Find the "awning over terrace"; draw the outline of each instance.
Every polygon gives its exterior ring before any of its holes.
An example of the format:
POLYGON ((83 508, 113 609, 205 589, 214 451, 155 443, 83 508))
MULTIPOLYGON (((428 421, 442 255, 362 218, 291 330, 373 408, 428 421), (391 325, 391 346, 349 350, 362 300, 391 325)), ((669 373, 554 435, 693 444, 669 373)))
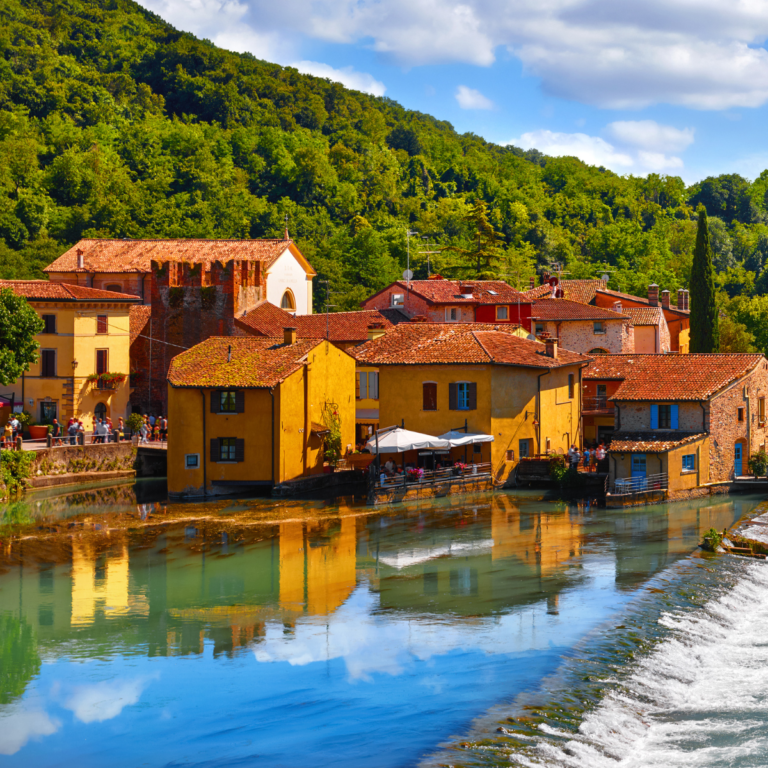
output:
POLYGON ((432 449, 448 449, 452 447, 451 441, 429 435, 408 430, 399 427, 395 427, 387 430, 380 430, 378 434, 378 442, 376 435, 370 438, 366 444, 366 448, 372 453, 399 453, 413 450, 432 449))
POLYGON ((455 430, 452 430, 440 436, 440 439, 445 439, 449 441, 453 447, 459 447, 469 445, 492 442, 494 441, 493 435, 478 433, 467 433, 455 430))

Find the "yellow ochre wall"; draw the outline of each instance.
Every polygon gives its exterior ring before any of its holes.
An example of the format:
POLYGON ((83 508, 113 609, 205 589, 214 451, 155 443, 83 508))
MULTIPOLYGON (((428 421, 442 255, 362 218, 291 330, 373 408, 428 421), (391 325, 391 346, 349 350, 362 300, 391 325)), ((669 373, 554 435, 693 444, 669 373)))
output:
POLYGON ((579 383, 577 366, 568 366, 547 372, 537 369, 490 365, 385 365, 380 367, 380 427, 400 425, 404 419, 406 429, 438 436, 453 428, 461 427, 466 418, 469 432, 492 434, 495 442, 482 445, 482 454, 475 459, 480 462, 492 462, 495 481, 504 482, 519 460, 519 440, 532 439, 532 453, 543 453, 546 449, 546 438, 550 438, 550 451, 564 454, 572 442, 579 443, 579 383), (448 410, 448 384, 463 381, 475 382, 477 386, 477 409, 472 411, 448 410), (437 382, 437 411, 423 411, 422 385, 426 382, 437 382), (538 380, 541 373, 541 408, 539 429, 535 426, 538 380), (568 397, 568 373, 574 375, 574 399, 568 397), (514 460, 507 461, 507 450, 514 450, 514 460))
MULTIPOLYGON (((41 349, 56 349, 56 378, 40 378, 41 362, 32 364, 24 377, 24 409, 30 412, 37 422, 40 418, 40 403, 46 396, 58 403, 58 420, 65 423, 72 415, 81 418, 87 431, 92 429, 94 409, 99 402, 106 404, 106 413, 116 422, 119 416, 125 417, 130 395, 128 378, 114 390, 97 390, 87 379, 88 375, 96 373, 96 349, 108 349, 108 372, 129 374, 130 364, 129 306, 123 305, 109 305, 80 303, 29 302, 39 315, 52 314, 56 316, 57 334, 40 334, 36 337, 41 349), (96 334, 97 315, 107 315, 108 334, 96 334), (75 359, 78 364, 75 369, 72 364, 75 359)), ((7 390, 13 391, 17 400, 21 399, 22 383, 20 379, 7 390)))
MULTIPOLYGON (((307 364, 276 386, 274 392, 274 437, 270 439, 273 404, 269 389, 245 389, 244 412, 240 414, 211 414, 210 403, 211 389, 205 389, 204 418, 200 389, 168 387, 169 421, 168 465, 168 491, 174 495, 203 495, 205 459, 205 490, 212 491, 212 480, 278 483, 304 475, 322 472, 323 462, 322 440, 311 434, 311 422, 323 423, 323 407, 326 402, 334 403, 341 420, 342 450, 353 444, 355 423, 355 360, 334 345, 324 341, 307 354, 307 364), (236 463, 210 462, 210 439, 231 436, 244 440, 244 461, 236 463), (185 454, 200 453, 200 468, 189 470, 185 468, 185 454), (203 417, 205 425, 205 442, 203 446, 203 417), (272 443, 276 454, 273 462, 272 443)), ((218 490, 225 493, 223 485, 218 490)))

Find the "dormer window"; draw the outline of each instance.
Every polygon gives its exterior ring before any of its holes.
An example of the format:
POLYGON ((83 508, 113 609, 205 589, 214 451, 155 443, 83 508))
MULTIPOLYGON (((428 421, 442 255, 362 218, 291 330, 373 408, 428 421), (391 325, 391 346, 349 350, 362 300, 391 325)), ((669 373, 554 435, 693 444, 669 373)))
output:
POLYGON ((391 307, 399 307, 404 306, 404 294, 398 293, 396 294, 392 293, 391 296, 391 307))

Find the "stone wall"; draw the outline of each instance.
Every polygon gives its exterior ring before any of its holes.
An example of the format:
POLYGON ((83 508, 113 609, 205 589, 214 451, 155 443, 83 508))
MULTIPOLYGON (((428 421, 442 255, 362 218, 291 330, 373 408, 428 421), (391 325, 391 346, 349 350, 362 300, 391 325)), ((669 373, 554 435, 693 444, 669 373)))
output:
POLYGON ((32 477, 67 475, 85 473, 107 473, 133 470, 137 449, 129 442, 79 446, 65 446, 40 450, 36 452, 35 462, 32 477))
POLYGON ((595 334, 593 321, 568 321, 559 323, 551 322, 543 323, 545 331, 558 338, 560 348, 580 353, 587 354, 593 349, 603 349, 612 354, 629 353, 634 352, 634 327, 630 324, 623 321, 605 321, 606 334, 595 334))
MULTIPOLYGON (((616 423, 616 429, 623 431, 649 431, 651 427, 651 404, 646 402, 625 402, 619 404, 619 419, 616 423)), ((709 429, 708 404, 704 403, 704 412, 698 402, 684 403, 678 403, 678 430, 688 432, 704 432, 709 429)), ((661 398, 658 402, 666 402, 661 398)), ((662 434, 666 430, 659 430, 662 434)), ((674 430, 669 432, 674 435, 674 430)))
MULTIPOLYGON (((363 303, 362 309, 366 310, 381 309, 387 309, 392 307, 392 294, 404 294, 405 305, 396 307, 410 317, 421 315, 430 316, 430 306, 427 301, 412 292, 408 292, 403 286, 397 285, 393 285, 363 303)), ((444 322, 444 312, 443 318, 440 322, 444 322)))

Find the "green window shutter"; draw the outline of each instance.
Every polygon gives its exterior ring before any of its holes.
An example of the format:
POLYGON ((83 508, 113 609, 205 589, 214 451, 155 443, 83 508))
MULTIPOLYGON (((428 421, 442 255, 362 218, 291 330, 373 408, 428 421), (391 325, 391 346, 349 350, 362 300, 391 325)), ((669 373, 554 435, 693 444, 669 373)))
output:
POLYGON ((219 440, 216 438, 212 438, 210 441, 210 460, 213 462, 218 462, 220 459, 220 455, 219 440))
POLYGON ((244 399, 245 391, 236 391, 235 398, 235 413, 244 413, 244 399))
POLYGON ((244 439, 236 439, 235 444, 235 461, 240 462, 244 462, 244 439))
POLYGON ((215 390, 210 393, 210 413, 220 413, 221 394, 218 390, 215 390))
POLYGON ((457 401, 457 393, 458 385, 455 383, 449 383, 449 410, 458 410, 457 401))

